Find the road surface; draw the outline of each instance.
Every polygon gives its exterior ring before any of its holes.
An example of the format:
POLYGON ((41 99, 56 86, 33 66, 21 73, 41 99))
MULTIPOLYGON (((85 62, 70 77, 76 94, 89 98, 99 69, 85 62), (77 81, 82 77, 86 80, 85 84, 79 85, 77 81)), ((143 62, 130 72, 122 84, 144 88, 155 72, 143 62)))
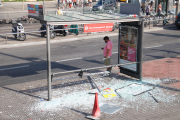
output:
MULTIPOLYGON (((31 46, 1 49, 0 50, 1 61, 0 64, 0 86, 2 86, 19 83, 30 81, 34 81, 47 78, 46 46, 45 44, 43 45, 37 45, 31 46)), ((51 44, 51 51, 52 69, 52 73, 83 68, 87 68, 101 66, 103 65, 103 55, 102 51, 99 47, 104 47, 105 45, 103 38, 99 38, 95 39, 91 39, 76 41, 60 43, 51 44)), ((169 57, 175 57, 180 55, 180 36, 179 31, 175 28, 170 29, 165 29, 160 31, 148 32, 144 32, 143 49, 143 60, 146 61, 164 58, 169 57)), ((114 45, 113 49, 112 64, 118 64, 118 36, 110 37, 114 45)))

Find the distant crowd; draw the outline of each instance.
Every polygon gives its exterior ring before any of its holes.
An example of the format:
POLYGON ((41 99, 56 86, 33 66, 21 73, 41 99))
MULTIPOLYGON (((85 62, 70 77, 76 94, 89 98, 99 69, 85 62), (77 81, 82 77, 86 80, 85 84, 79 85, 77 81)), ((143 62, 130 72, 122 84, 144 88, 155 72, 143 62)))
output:
MULTIPOLYGON (((145 13, 146 13, 146 18, 149 14, 150 16, 150 11, 153 11, 153 5, 154 1, 152 0, 148 3, 148 5, 149 6, 145 7, 145 3, 143 2, 141 6, 142 12, 145 13)), ((158 13, 158 16, 160 16, 160 12, 162 11, 162 6, 160 2, 159 4, 156 12, 158 13)))
POLYGON ((88 6, 92 7, 92 0, 85 0, 83 3, 83 0, 61 0, 63 1, 58 0, 59 5, 60 3, 63 4, 63 9, 66 8, 70 8, 75 7, 73 8, 77 7, 77 5, 81 6, 82 8, 84 4, 84 6, 88 6))

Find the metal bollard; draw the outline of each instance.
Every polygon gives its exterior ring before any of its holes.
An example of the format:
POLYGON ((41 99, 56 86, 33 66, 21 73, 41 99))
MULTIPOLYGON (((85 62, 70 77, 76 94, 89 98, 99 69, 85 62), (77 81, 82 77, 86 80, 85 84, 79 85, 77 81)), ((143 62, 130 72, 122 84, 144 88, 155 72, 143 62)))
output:
POLYGON ((149 22, 149 30, 150 28, 150 20, 149 22))

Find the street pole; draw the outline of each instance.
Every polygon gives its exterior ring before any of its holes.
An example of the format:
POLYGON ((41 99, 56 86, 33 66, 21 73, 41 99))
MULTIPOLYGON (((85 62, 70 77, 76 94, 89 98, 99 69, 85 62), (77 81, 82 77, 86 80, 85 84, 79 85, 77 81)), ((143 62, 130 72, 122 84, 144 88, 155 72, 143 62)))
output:
POLYGON ((45 15, 45 1, 43 0, 43 15, 45 15))
POLYGON ((48 91, 48 101, 51 101, 52 97, 51 92, 51 61, 50 57, 51 59, 50 54, 50 38, 49 25, 46 25, 46 33, 47 37, 46 40, 47 54, 47 77, 48 91))
POLYGON ((140 44, 139 48, 140 46, 139 52, 140 50, 139 54, 140 52, 140 63, 138 64, 140 64, 139 68, 140 66, 139 70, 139 74, 140 76, 139 81, 142 81, 142 71, 143 57, 143 49, 142 48, 143 44, 142 46, 143 42, 143 33, 144 29, 143 31, 144 27, 144 21, 141 21, 141 25, 140 29, 141 31, 140 32, 140 36, 138 37, 140 37, 139 41, 140 39, 140 43, 139 46, 140 44))
POLYGON ((178 12, 179 0, 177 0, 175 1, 176 5, 176 15, 178 15, 178 12))
POLYGON ((24 10, 24 0, 23 0, 22 5, 23 3, 23 12, 24 10))
POLYGON ((58 8, 59 6, 60 0, 58 0, 58 8))
POLYGON ((83 15, 84 13, 84 4, 85 0, 81 0, 84 2, 82 2, 83 8, 83 15))

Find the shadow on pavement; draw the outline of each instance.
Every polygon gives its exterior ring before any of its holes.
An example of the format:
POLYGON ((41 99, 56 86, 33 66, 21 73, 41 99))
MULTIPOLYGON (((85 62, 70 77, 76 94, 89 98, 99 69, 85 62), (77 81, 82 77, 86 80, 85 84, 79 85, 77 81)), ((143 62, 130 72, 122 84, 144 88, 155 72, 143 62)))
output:
POLYGON ((171 37, 174 38, 174 37, 179 38, 180 36, 180 35, 176 35, 166 34, 161 33, 163 34, 155 33, 147 33, 155 36, 159 36, 157 37, 162 36, 163 36, 171 38, 171 37))
MULTIPOLYGON (((17 92, 22 94, 27 95, 31 97, 42 99, 45 99, 46 101, 46 98, 43 98, 39 96, 33 95, 31 94, 38 92, 44 91, 48 91, 48 87, 46 86, 34 88, 25 90, 17 90, 7 87, 3 86, 2 88, 12 91, 17 92)), ((53 88, 51 89, 56 89, 60 88, 69 87, 82 84, 89 83, 91 84, 93 90, 95 87, 94 88, 93 84, 90 80, 86 79, 84 80, 77 81, 71 82, 69 82, 61 84, 54 85, 50 86, 53 88)))
MULTIPOLYGON (((146 56, 155 58, 156 59, 162 59, 167 57, 156 56, 150 55, 146 55, 146 56)), ((153 59, 152 58, 152 60, 153 60, 153 59)))
MULTIPOLYGON (((28 96, 37 98, 41 99, 43 98, 35 95, 33 95, 29 94, 22 91, 20 91, 10 88, 6 87, 2 87, 2 88, 12 91, 26 95, 28 95, 28 96)), ((43 99, 45 99, 44 97, 43 99)))
MULTIPOLYGON (((34 93, 44 91, 48 91, 48 90, 47 86, 43 86, 45 87, 40 87, 24 90, 17 90, 7 87, 2 87, 2 88, 12 91, 20 93, 25 95, 29 95, 28 96, 37 98, 42 99, 42 98, 42 97, 34 95, 31 95, 34 93)), ((180 89, 179 89, 168 87, 161 85, 154 84, 142 81, 137 81, 133 79, 130 79, 126 77, 122 76, 114 77, 117 79, 121 79, 123 81, 127 81, 136 82, 141 84, 145 84, 146 85, 160 88, 173 91, 178 92, 180 92, 180 89)), ((83 80, 81 80, 77 81, 64 83, 62 84, 52 85, 52 89, 56 89, 61 88, 73 86, 82 84, 89 83, 91 84, 92 88, 95 88, 91 81, 90 81, 87 79, 83 80)), ((46 98, 43 98, 43 99, 47 100, 46 99, 46 98)), ((84 115, 87 115, 85 112, 84 115)))
MULTIPOLYGON (((143 84, 151 86, 160 88, 173 91, 178 92, 180 92, 180 89, 173 88, 160 85, 159 84, 157 85, 151 83, 145 82, 142 81, 144 80, 140 81, 136 81, 137 83, 143 84)), ((127 81, 136 82, 134 81, 136 80, 131 79, 127 79, 127 77, 122 77, 124 78, 120 80, 127 81)))
POLYGON ((86 116, 91 116, 91 114, 80 111, 72 108, 66 107, 67 108, 78 113, 80 113, 86 116))
MULTIPOLYGON (((169 50, 164 50, 154 49, 150 49, 152 50, 163 51, 161 52, 173 53, 179 55, 180 55, 180 52, 177 52, 169 50)), ((180 43, 179 46, 180 48, 180 43)))

